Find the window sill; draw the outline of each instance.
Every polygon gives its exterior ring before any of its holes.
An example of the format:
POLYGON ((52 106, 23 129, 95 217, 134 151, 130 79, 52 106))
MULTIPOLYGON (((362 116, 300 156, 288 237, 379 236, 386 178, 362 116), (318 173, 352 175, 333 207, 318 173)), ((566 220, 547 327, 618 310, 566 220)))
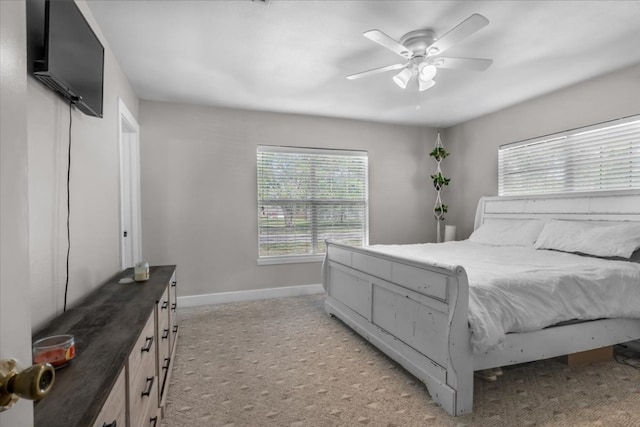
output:
POLYGON ((319 255, 312 255, 290 256, 275 256, 259 258, 257 260, 257 265, 277 265, 281 264, 304 263, 311 263, 322 262, 325 257, 324 253, 319 255))

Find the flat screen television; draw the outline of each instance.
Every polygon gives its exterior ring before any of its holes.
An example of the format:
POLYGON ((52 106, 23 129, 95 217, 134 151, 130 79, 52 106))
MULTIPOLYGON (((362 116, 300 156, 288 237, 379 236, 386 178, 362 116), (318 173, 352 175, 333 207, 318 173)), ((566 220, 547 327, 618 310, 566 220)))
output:
POLYGON ((73 0, 46 0, 44 15, 44 47, 41 51, 45 57, 35 58, 33 72, 34 76, 52 89, 59 92, 85 114, 102 118, 103 111, 104 48, 73 0))

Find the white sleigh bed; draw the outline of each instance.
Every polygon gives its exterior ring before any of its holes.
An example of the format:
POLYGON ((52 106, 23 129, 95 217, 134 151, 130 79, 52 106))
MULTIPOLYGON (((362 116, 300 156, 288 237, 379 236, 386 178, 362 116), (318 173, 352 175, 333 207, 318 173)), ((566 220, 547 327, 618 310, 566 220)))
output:
MULTIPOLYGON (((469 326, 469 282, 464 266, 405 258, 327 241, 327 254, 324 266, 325 309, 328 314, 336 316, 426 384, 433 399, 453 416, 472 412, 474 371, 555 357, 640 339, 640 318, 611 318, 551 327, 530 332, 507 333, 502 345, 483 352, 474 352, 471 343, 472 333, 469 326)), ((640 191, 536 197, 488 197, 480 200, 476 215, 475 227, 497 219, 549 219, 640 222, 640 191)))

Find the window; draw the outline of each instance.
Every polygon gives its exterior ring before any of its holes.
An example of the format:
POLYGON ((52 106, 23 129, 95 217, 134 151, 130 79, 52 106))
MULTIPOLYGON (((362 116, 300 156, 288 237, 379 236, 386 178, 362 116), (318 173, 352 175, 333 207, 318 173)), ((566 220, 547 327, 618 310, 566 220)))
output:
POLYGON ((633 116, 544 137, 501 146, 498 154, 499 196, 614 190, 640 189, 640 116, 633 116))
POLYGON ((287 147, 259 146, 257 150, 258 230, 259 264, 320 261, 326 251, 325 238, 354 245, 367 245, 368 235, 368 158, 366 152, 287 147))

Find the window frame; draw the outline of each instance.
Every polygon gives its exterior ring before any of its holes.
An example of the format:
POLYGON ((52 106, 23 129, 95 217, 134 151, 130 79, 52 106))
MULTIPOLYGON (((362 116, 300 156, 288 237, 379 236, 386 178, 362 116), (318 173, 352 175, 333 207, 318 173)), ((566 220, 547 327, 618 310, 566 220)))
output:
MULTIPOLYGON (((257 247, 258 252, 257 265, 270 265, 300 263, 309 263, 322 262, 325 258, 325 253, 305 254, 270 255, 260 255, 260 215, 259 211, 263 199, 260 199, 260 192, 259 171, 260 163, 259 156, 261 152, 274 153, 281 153, 315 155, 322 156, 320 155, 350 156, 364 158, 364 200, 357 203, 364 203, 363 245, 368 245, 369 239, 369 173, 368 152, 364 150, 351 150, 293 146, 258 145, 256 151, 256 181, 257 187, 256 202, 257 247)), ((312 222, 309 234, 312 240, 312 246, 317 238, 312 237, 318 235, 320 226, 313 216, 312 222)), ((327 203, 321 199, 300 199, 302 203, 307 203, 311 205, 319 205, 327 203)), ((295 200, 284 199, 291 203, 295 200)))

